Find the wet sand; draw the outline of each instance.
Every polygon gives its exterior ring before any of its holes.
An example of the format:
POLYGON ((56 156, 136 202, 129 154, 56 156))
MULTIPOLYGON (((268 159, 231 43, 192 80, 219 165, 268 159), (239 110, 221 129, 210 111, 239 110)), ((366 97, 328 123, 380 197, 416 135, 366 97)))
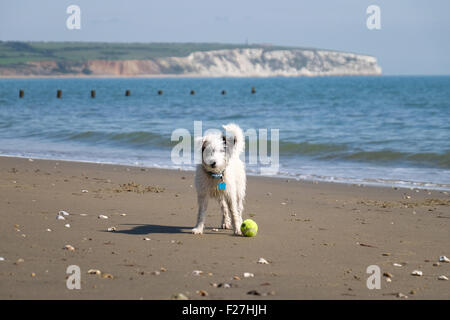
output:
POLYGON ((193 235, 189 232, 196 220, 196 195, 193 186, 193 172, 71 162, 0 157, 0 258, 0 299, 169 299, 180 293, 191 299, 396 299, 401 292, 410 299, 450 299, 450 281, 438 280, 441 275, 450 276, 450 263, 435 265, 441 255, 450 256, 450 198, 447 192, 297 181, 275 178, 249 177, 244 218, 253 218, 259 224, 259 234, 253 238, 235 237, 230 230, 215 231, 221 220, 219 206, 210 201, 204 236, 193 235), (66 286, 66 267, 77 264, 81 270, 81 290, 69 290, 66 286), (368 290, 366 267, 377 264, 381 270, 381 289, 368 290), (57 220, 58 212, 64 210, 70 214, 63 220, 57 220), (410 275, 413 270, 423 271, 423 277, 410 275), (101 274, 88 274, 89 269, 99 269, 101 274), (270 264, 257 264, 262 256, 270 264), (244 277, 245 272, 252 273, 254 277, 244 277), (68 244, 76 250, 63 249, 68 244), (116 232, 107 232, 112 227, 116 227, 116 232), (193 274, 194 270, 203 271, 198 275, 193 274), (105 215, 109 219, 101 219, 98 215, 105 215))

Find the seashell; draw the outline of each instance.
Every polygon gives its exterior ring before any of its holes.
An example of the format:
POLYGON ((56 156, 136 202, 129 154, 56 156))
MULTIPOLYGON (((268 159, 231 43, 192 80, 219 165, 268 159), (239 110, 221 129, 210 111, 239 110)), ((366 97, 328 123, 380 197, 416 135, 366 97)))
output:
POLYGON ((58 215, 57 218, 57 220, 65 220, 64 216, 58 215))
POLYGON ((269 262, 265 259, 261 257, 257 262, 259 264, 269 264, 269 262))
POLYGON ((415 271, 412 271, 411 275, 416 276, 423 276, 423 272, 418 270, 413 270, 415 271))
POLYGON ((82 216, 85 217, 83 216, 88 216, 88 214, 83 213, 79 215, 82 216))
POLYGON ((100 275, 101 273, 101 271, 97 269, 90 269, 89 271, 88 269, 88 274, 93 274, 100 275))
POLYGON ((17 265, 24 262, 24 259, 20 258, 13 264, 17 265))
POLYGON ((409 297, 407 296, 402 293, 398 293, 397 296, 397 298, 401 298, 406 299, 409 297))
POLYGON ((156 276, 160 275, 160 272, 158 271, 154 271, 150 274, 154 275, 158 275, 156 276))
POLYGON ((393 263, 393 266, 398 267, 402 267, 402 264, 397 263, 393 263))
POLYGON ((66 228, 70 228, 70 224, 66 224, 64 225, 66 228))
POLYGON ((446 275, 442 275, 438 277, 438 280, 442 280, 447 281, 449 280, 448 277, 444 276, 446 275))
POLYGON ((0 261, 5 261, 5 258, 4 257, 0 257, 0 261))
POLYGON ((192 275, 197 276, 201 275, 202 273, 203 275, 203 271, 199 270, 194 270, 192 273, 192 275))
POLYGON ((383 277, 384 276, 388 278, 392 278, 394 276, 390 273, 388 272, 384 272, 386 273, 383 273, 383 277))
POLYGON ((76 249, 72 246, 70 245, 66 245, 65 244, 64 249, 71 251, 74 251, 76 249))
POLYGON ((148 241, 152 240, 151 239, 146 237, 144 238, 143 239, 143 240, 148 241))
POLYGON ((450 259, 448 257, 444 256, 440 256, 439 261, 440 262, 450 263, 450 259))
POLYGON ((162 267, 160 269, 161 272, 165 272, 168 270, 166 268, 162 267))
POLYGON ((107 229, 107 231, 112 232, 116 231, 116 227, 111 227, 107 229))
POLYGON ((108 216, 104 215, 99 215, 98 218, 101 219, 108 219, 108 216))
POLYGON ((121 216, 126 216, 127 214, 126 213, 122 213, 122 214, 119 215, 121 216))
POLYGON ((88 190, 82 189, 84 190, 81 190, 82 193, 88 193, 88 190))
POLYGON ((103 275, 102 273, 102 278, 114 279, 113 275, 108 273, 104 273, 103 275))
POLYGON ((386 278, 386 282, 392 282, 392 279, 390 278, 386 278))
POLYGON ((58 215, 59 214, 60 215, 67 216, 70 214, 68 212, 64 211, 59 211, 58 215))
POLYGON ((245 278, 254 277, 254 274, 253 273, 245 272, 243 275, 245 278))
POLYGON ((48 228, 46 230, 47 232, 51 232, 52 230, 48 228))
POLYGON ((238 276, 234 276, 233 279, 236 280, 240 280, 242 279, 238 276))
POLYGON ((181 293, 179 293, 177 294, 172 296, 172 299, 175 300, 188 300, 188 297, 181 293))

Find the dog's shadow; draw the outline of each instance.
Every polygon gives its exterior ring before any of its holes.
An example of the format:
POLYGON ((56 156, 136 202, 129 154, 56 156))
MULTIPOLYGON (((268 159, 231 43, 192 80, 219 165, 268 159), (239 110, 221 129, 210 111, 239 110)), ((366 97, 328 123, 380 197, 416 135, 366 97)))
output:
POLYGON ((115 233, 119 233, 136 235, 159 234, 164 234, 187 233, 191 233, 192 227, 176 226, 159 225, 153 224, 121 224, 121 226, 134 226, 129 229, 123 230, 116 230, 115 233))

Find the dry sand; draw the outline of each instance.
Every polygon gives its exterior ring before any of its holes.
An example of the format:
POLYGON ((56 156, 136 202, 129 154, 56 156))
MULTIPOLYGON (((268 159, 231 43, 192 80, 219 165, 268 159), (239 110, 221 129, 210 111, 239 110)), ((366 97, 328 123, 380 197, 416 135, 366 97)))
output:
POLYGON ((208 209, 206 233, 200 236, 191 235, 190 231, 196 219, 196 195, 193 186, 193 173, 122 166, 0 157, 0 258, 0 299, 169 299, 175 294, 182 293, 191 299, 397 299, 396 294, 402 293, 413 299, 450 299, 450 281, 438 280, 441 275, 450 276, 450 262, 433 266, 443 254, 450 258, 450 198, 447 192, 431 191, 306 182, 273 178, 249 177, 247 200, 243 218, 253 218, 259 224, 259 235, 253 238, 235 237, 230 230, 213 231, 220 223, 219 207, 213 202, 208 209), (383 273, 392 275, 391 283, 381 276, 381 289, 368 290, 366 268, 370 265, 378 265, 383 273), (81 269, 81 290, 66 289, 66 267, 77 264, 81 269), (55 219, 62 209, 69 213, 65 220, 55 219), (89 275, 88 269, 99 269, 103 275, 89 275), (268 265, 255 263, 261 256, 269 261, 268 265), (413 270, 423 271, 422 277, 411 276, 413 270), (254 277, 244 278, 244 272, 254 273, 254 277), (65 245, 74 246, 74 251, 63 249, 65 245), (107 232, 109 227, 117 227, 116 232, 107 232), (219 287, 223 283, 231 284, 231 288, 219 287), (247 294, 254 289, 261 296, 247 294), (99 219, 98 215, 107 215, 109 219, 99 219), (204 271, 199 275, 193 275, 194 270, 204 271))

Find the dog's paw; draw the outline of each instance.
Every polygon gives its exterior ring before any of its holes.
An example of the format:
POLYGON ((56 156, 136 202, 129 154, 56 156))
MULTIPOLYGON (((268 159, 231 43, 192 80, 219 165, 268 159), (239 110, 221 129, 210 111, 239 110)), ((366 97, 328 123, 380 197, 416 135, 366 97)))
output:
POLYGON ((203 228, 194 228, 190 231, 194 234, 203 234, 203 228))
POLYGON ((232 229, 232 224, 230 223, 226 223, 222 224, 222 229, 232 229))
POLYGON ((234 235, 238 236, 242 236, 242 233, 240 229, 236 229, 238 230, 234 230, 234 235))

